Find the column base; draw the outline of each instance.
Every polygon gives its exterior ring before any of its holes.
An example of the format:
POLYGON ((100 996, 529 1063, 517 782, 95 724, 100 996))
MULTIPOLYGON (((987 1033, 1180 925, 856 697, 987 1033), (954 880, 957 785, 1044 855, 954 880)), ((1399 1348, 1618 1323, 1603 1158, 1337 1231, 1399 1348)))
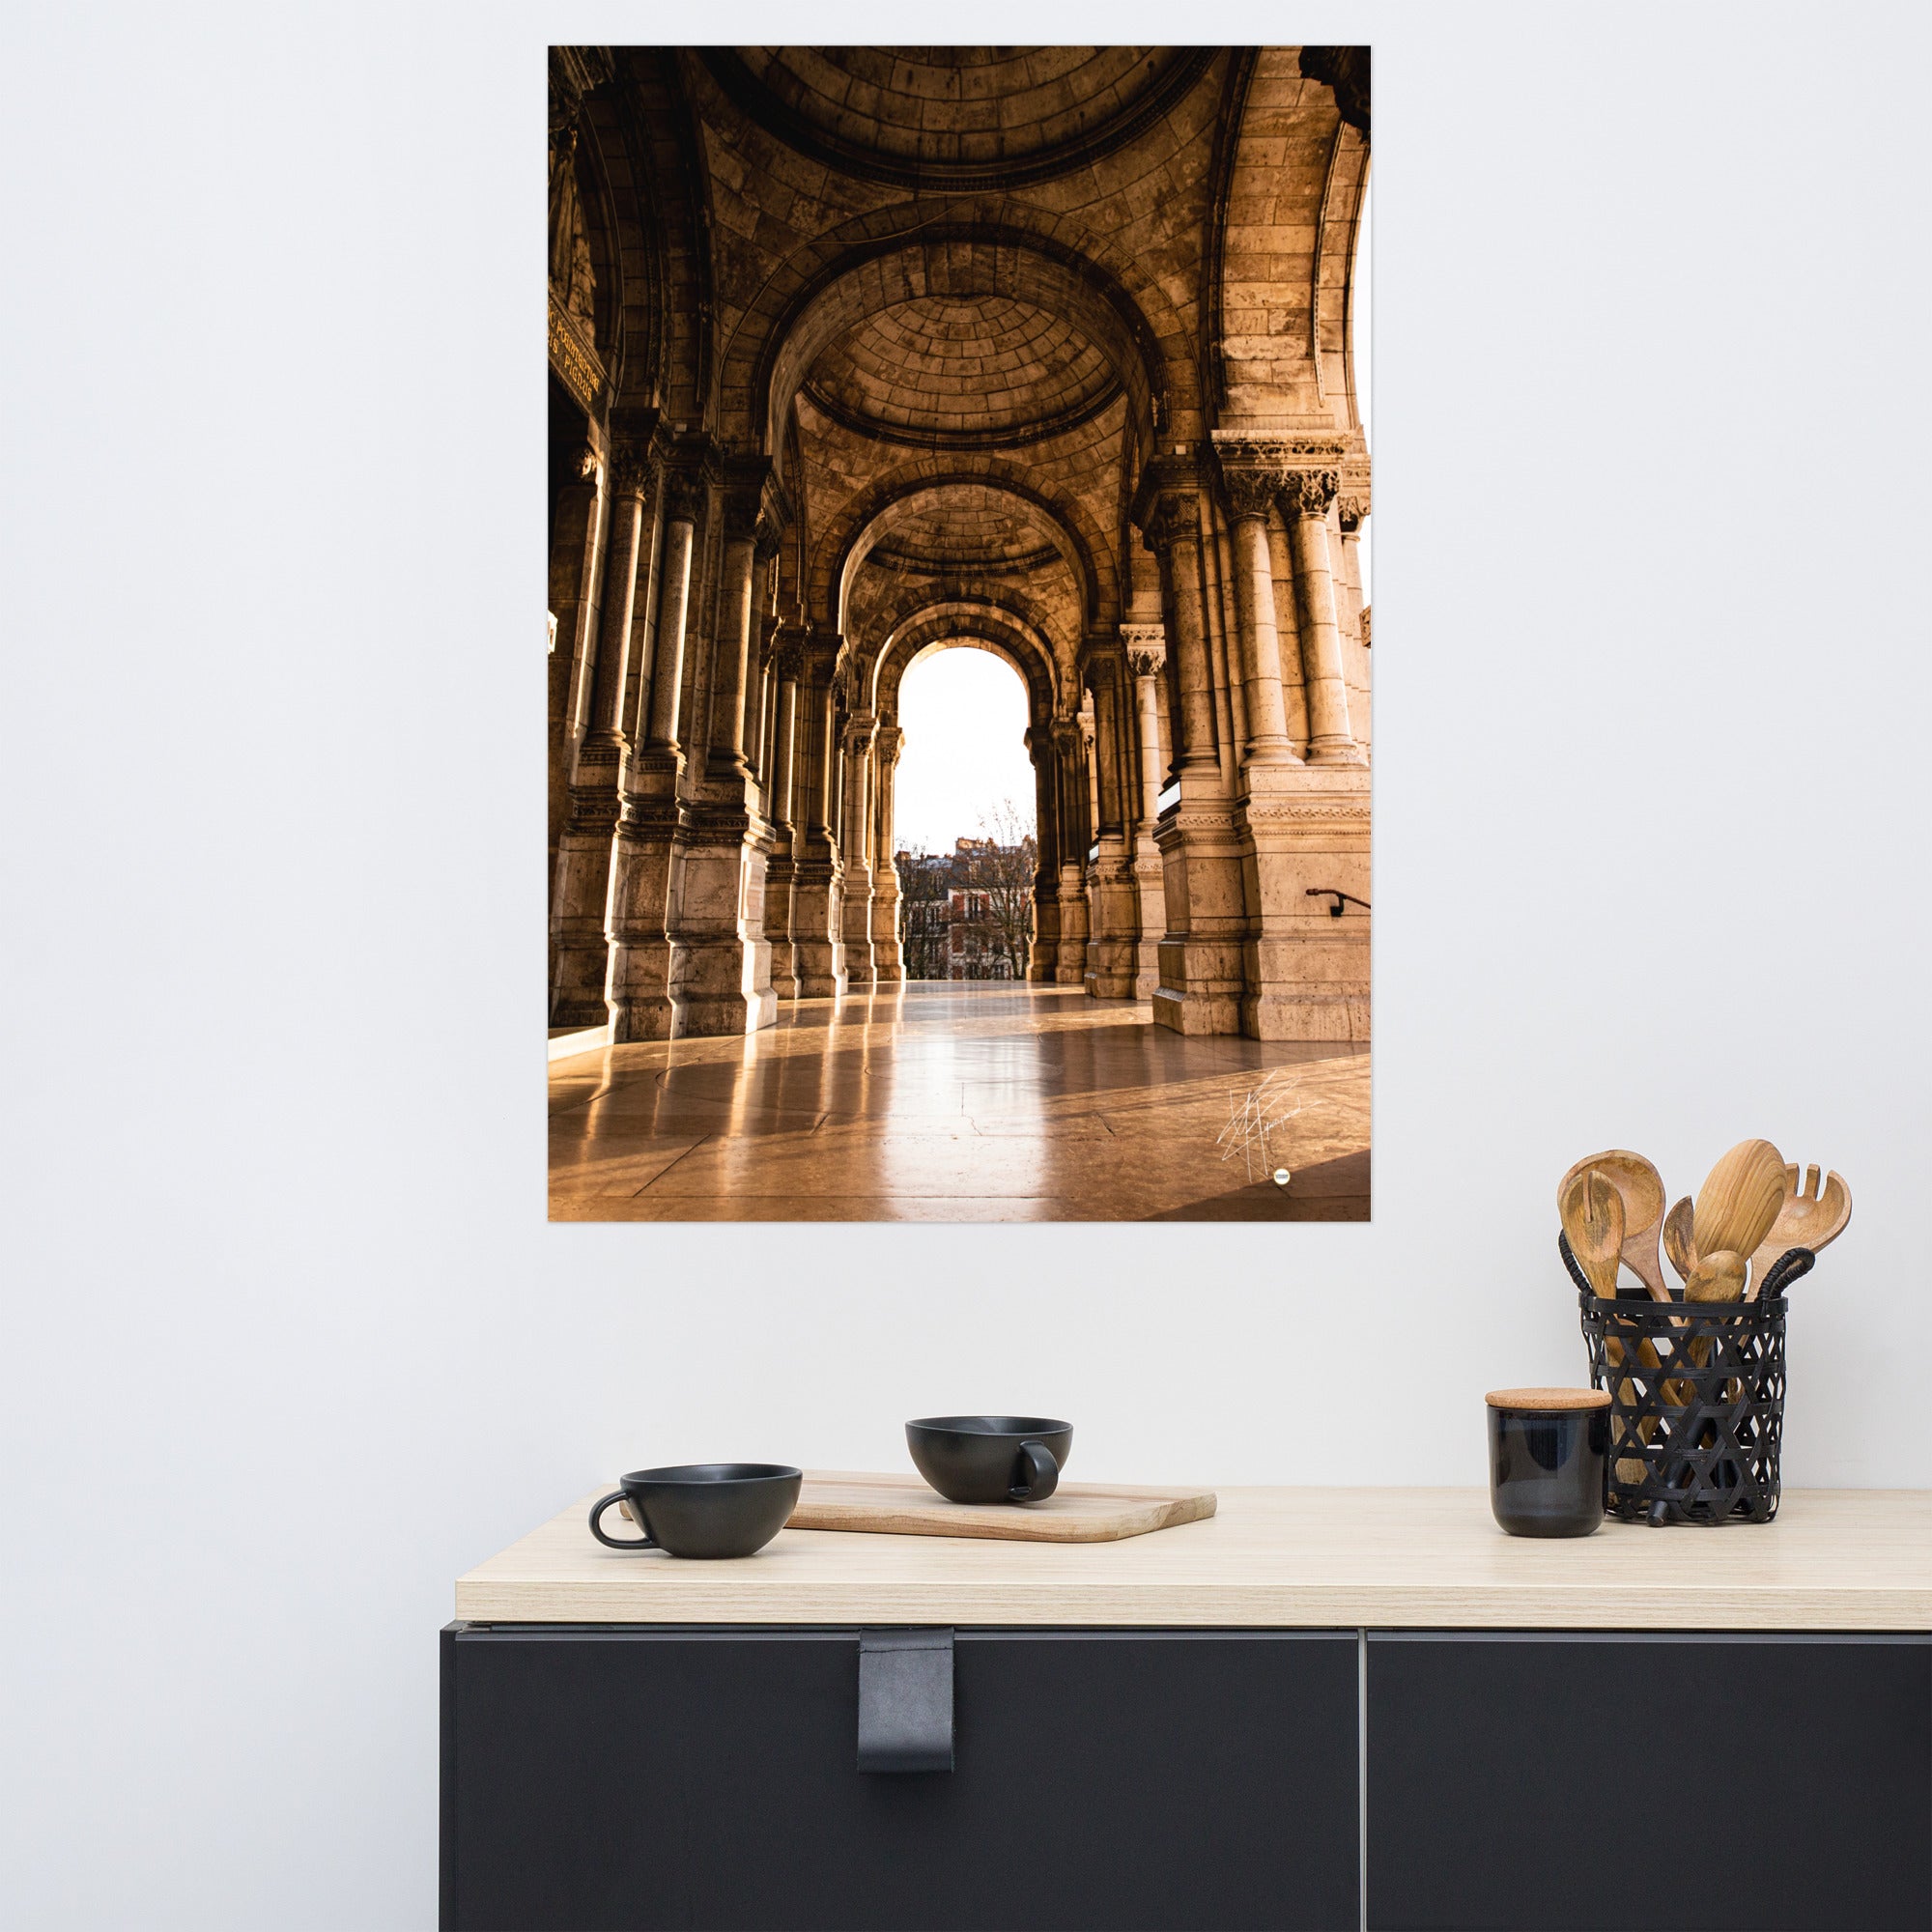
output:
POLYGON ((671 949, 668 992, 674 1010, 671 1037, 749 1034, 775 1023, 777 1003, 770 981, 770 945, 763 935, 768 830, 750 809, 705 802, 687 808, 685 831, 679 840, 674 899, 669 923, 671 949))
POLYGON ((1089 894, 1092 928, 1087 950, 1085 983, 1090 997, 1125 999, 1135 997, 1138 930, 1138 894, 1133 863, 1122 838, 1113 834, 1100 841, 1100 854, 1090 873, 1089 894))
POLYGON ((1085 986, 1090 921, 1083 867, 1069 862, 1062 865, 1059 876, 1059 942, 1054 979, 1057 985, 1085 986))
POLYGON ((1162 859, 1163 901, 1170 927, 1158 946, 1159 984, 1151 997, 1155 1022, 1187 1034, 1237 1034, 1240 1030, 1240 999, 1245 987, 1242 969, 1243 944, 1250 930, 1243 891, 1243 842, 1236 824, 1235 806, 1222 789, 1218 770, 1205 767, 1182 767, 1180 802, 1158 824, 1153 838, 1162 859))
POLYGON ((886 985, 901 983, 905 978, 902 948, 898 926, 899 900, 896 896, 886 898, 875 894, 871 903, 870 925, 870 947, 875 983, 886 985))
POLYGON ((847 867, 841 891, 841 923, 848 992, 867 991, 876 982, 876 974, 871 938, 872 894, 869 871, 859 871, 847 867))
POLYGON ((842 911, 842 874, 835 865, 828 862, 822 845, 817 859, 800 860, 795 870, 793 889, 793 970, 800 999, 839 998, 848 991, 844 942, 840 933, 842 911))
POLYGON ((1245 833, 1245 886, 1250 908, 1250 933, 1245 945, 1241 1032, 1263 1039, 1366 1042, 1370 1037, 1370 916, 1357 905, 1348 905, 1341 919, 1331 917, 1327 898, 1309 895, 1337 891, 1368 898, 1370 861, 1370 777, 1368 771, 1312 767, 1297 774, 1250 774, 1249 791, 1238 807, 1245 833))
POLYGON ((671 949, 667 930, 668 912, 674 895, 678 820, 676 790, 681 761, 674 750, 659 747, 643 750, 633 762, 631 782, 611 849, 608 916, 610 959, 602 997, 613 1043, 671 1038, 675 1013, 669 993, 671 949))
POLYGON ((764 937, 770 947, 770 982, 775 996, 781 1001, 798 998, 794 944, 792 936, 795 908, 795 863, 790 856, 791 835, 789 827, 775 828, 779 850, 768 863, 765 892, 764 937))

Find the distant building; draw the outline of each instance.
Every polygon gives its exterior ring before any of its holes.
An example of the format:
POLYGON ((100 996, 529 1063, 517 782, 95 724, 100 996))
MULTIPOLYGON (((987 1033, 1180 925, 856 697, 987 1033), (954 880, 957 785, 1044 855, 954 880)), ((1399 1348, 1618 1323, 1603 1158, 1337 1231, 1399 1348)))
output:
POLYGON ((991 838, 959 838, 951 853, 929 854, 901 851, 894 855, 900 881, 904 954, 908 979, 1013 980, 1024 977, 1027 952, 1026 900, 1037 860, 1032 839, 1005 848, 991 838))

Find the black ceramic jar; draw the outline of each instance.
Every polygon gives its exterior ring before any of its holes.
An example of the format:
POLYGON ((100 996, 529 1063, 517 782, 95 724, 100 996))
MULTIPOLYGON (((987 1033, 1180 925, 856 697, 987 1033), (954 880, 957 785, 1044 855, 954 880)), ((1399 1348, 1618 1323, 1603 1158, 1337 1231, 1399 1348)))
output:
POLYGON ((1531 1537, 1574 1537, 1591 1534, 1603 1521, 1605 1509, 1609 1393, 1604 1389, 1520 1388, 1493 1391, 1487 1396, 1492 1503, 1496 1521, 1507 1533, 1531 1537))

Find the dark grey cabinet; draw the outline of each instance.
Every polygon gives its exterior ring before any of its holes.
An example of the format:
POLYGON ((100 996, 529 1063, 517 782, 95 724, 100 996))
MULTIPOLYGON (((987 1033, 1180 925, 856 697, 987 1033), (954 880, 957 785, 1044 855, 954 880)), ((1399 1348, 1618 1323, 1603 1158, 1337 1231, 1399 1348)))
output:
POLYGON ((1605 1634, 1372 1634, 1367 1638, 1367 1924, 1391 1932, 1892 1932, 1932 1928, 1932 1642, 1924 1637, 1605 1634))
POLYGON ((769 1932, 1932 1932, 1932 1637, 1918 1635, 959 1630, 952 1635, 952 1771, 880 1776, 858 1769, 861 1631, 857 1628, 455 1626, 442 1634, 442 1925, 450 1932, 615 1932, 663 1927, 769 1932))
POLYGON ((954 1640, 954 1770, 882 1776, 856 1769, 860 1632, 850 1630, 453 1627, 443 1634, 443 1926, 453 1932, 617 1932, 617 1928, 729 1928, 731 1932, 970 1932, 1138 1928, 1350 1932, 1360 1924, 1357 1634, 959 1630, 954 1640))

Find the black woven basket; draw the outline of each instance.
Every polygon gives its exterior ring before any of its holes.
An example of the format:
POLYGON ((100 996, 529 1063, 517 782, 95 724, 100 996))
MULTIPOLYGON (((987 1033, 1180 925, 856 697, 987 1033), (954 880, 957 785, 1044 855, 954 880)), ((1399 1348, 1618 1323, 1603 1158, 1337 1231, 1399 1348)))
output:
MULTIPOLYGON (((1654 1524, 1770 1521, 1776 1514, 1780 1491, 1779 1458, 1785 1388, 1786 1284, 1809 1269, 1813 1257, 1798 1249, 1770 1277, 1758 1299, 1727 1303, 1659 1302, 1647 1297, 1604 1299, 1579 1286, 1580 1321, 1590 1354, 1592 1386, 1610 1391, 1610 1455, 1606 1505, 1611 1517, 1654 1524)), ((1574 1276, 1578 1276, 1565 1241, 1562 1254, 1574 1276)))

